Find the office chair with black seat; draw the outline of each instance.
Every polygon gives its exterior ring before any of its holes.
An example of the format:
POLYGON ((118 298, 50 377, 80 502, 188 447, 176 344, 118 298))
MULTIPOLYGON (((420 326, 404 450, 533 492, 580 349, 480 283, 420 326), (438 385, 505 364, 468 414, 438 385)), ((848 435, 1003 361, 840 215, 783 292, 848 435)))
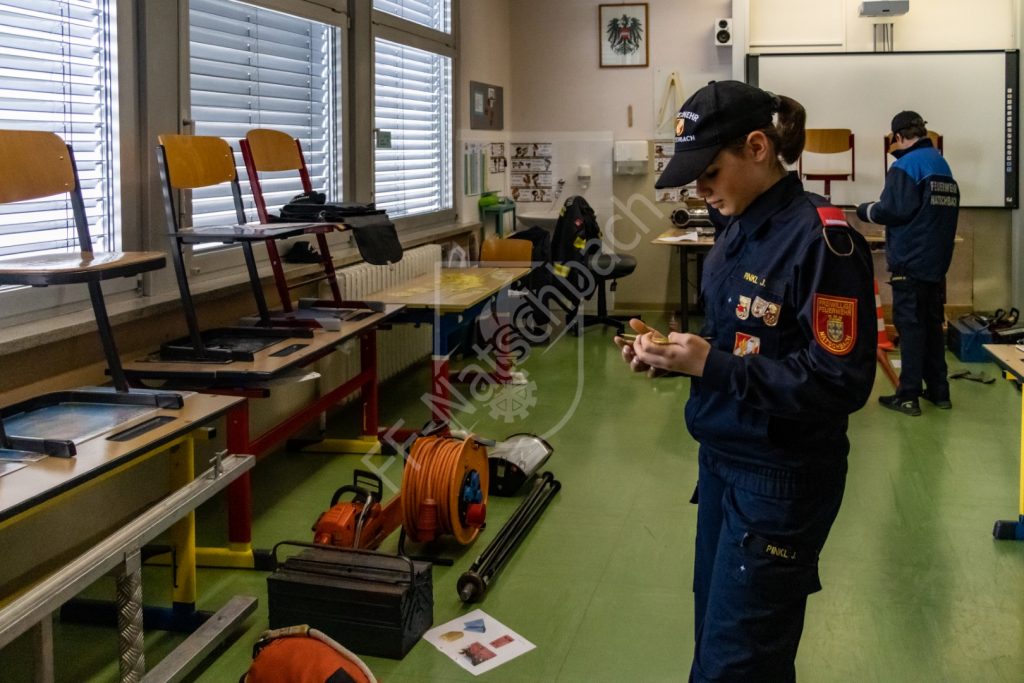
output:
POLYGON ((601 324, 609 326, 621 333, 630 317, 641 316, 613 316, 608 313, 606 283, 610 281, 610 290, 615 291, 618 278, 627 276, 634 272, 637 262, 634 256, 622 254, 608 253, 602 249, 601 233, 594 211, 583 196, 572 196, 567 199, 556 223, 552 243, 552 259, 555 271, 562 279, 561 285, 567 296, 573 300, 575 307, 567 317, 567 325, 575 324, 571 329, 576 335, 590 325, 601 324), (580 309, 584 302, 597 292, 597 315, 581 313, 580 309))

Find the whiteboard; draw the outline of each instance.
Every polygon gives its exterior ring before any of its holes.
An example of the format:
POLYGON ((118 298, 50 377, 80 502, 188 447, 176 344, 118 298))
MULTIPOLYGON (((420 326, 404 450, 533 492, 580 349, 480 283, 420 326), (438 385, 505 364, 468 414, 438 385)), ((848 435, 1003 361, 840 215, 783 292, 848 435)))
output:
MULTIPOLYGON (((962 207, 1016 207, 1018 190, 1017 127, 1017 92, 1019 52, 1013 51, 774 54, 748 55, 747 82, 775 93, 793 97, 807 108, 807 128, 849 128, 855 133, 856 169, 855 182, 832 182, 832 202, 839 205, 853 205, 878 199, 883 186, 885 169, 884 141, 894 114, 902 110, 916 110, 927 122, 927 127, 943 136, 944 154, 960 187, 962 207)), ((822 182, 805 181, 807 190, 823 193, 822 182)))

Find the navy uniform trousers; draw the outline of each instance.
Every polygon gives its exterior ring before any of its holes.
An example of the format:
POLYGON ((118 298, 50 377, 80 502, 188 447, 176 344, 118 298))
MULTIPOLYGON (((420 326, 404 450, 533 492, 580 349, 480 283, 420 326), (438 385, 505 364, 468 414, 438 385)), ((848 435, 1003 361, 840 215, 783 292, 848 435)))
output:
POLYGON ((803 626, 807 595, 820 590, 818 556, 840 507, 846 476, 844 470, 811 476, 756 465, 736 464, 702 446, 699 453, 698 512, 694 577, 696 644, 690 682, 730 681, 782 683, 795 680, 794 660, 803 626))
POLYGON ((949 399, 949 389, 943 332, 944 313, 943 306, 943 285, 902 276, 893 276, 891 282, 893 297, 893 321, 900 338, 901 371, 897 395, 901 398, 917 398, 922 392, 922 381, 927 389, 930 397, 937 400, 949 399))

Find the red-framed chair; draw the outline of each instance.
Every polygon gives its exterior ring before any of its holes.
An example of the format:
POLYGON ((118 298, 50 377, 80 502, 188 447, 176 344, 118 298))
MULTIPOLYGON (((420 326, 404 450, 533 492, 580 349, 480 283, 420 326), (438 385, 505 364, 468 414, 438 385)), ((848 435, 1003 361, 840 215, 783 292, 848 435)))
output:
MULTIPOLYGON (((271 223, 274 219, 268 210, 259 173, 292 171, 298 174, 303 193, 310 194, 313 190, 300 141, 285 133, 274 129, 257 128, 249 131, 239 143, 260 223, 271 223)), ((280 258, 275 247, 268 243, 268 250, 281 303, 285 312, 293 311, 290 290, 324 280, 328 281, 332 299, 324 302, 317 301, 317 305, 342 307, 343 303, 333 263, 325 234, 316 234, 323 276, 289 285, 283 271, 280 258)))

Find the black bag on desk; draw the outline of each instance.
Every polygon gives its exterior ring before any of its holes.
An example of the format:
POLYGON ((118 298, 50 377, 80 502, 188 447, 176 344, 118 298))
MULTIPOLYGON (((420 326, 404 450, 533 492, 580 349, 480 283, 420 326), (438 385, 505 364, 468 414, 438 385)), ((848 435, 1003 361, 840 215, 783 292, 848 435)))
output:
POLYGON ((325 203, 324 193, 314 192, 293 197, 292 201, 282 207, 279 218, 280 222, 327 222, 343 224, 352 230, 357 247, 363 260, 373 265, 383 265, 396 263, 402 259, 403 251, 395 227, 384 210, 375 208, 373 203, 364 204, 353 202, 325 203))
POLYGON ((317 192, 298 195, 282 207, 278 221, 283 222, 342 222, 346 217, 385 214, 384 210, 378 210, 373 203, 343 202, 335 202, 327 203, 325 194, 317 192))
POLYGON ((287 545, 306 547, 302 552, 287 559, 267 578, 269 623, 271 629, 304 623, 323 632, 353 652, 363 655, 401 659, 433 623, 432 564, 396 555, 287 541, 276 545, 273 552, 275 559, 278 546, 287 545))

